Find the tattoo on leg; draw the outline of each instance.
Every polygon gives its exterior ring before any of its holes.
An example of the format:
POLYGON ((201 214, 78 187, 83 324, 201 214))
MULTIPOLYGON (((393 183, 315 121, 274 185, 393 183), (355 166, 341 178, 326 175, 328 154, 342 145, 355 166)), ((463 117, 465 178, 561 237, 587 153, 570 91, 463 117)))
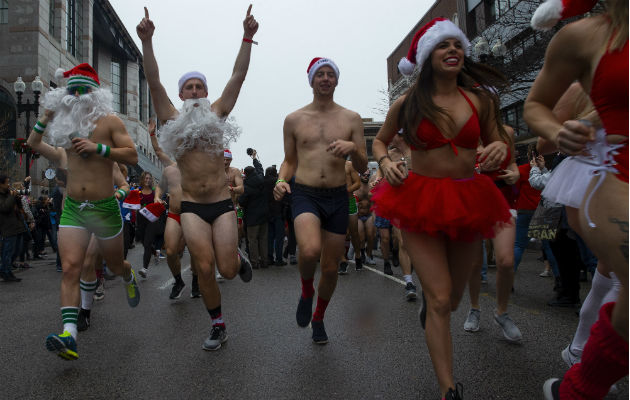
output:
POLYGON ((628 221, 623 221, 616 218, 609 218, 609 222, 618 225, 621 231, 626 235, 619 248, 624 257, 627 263, 629 260, 629 245, 628 238, 627 233, 628 235, 628 221))

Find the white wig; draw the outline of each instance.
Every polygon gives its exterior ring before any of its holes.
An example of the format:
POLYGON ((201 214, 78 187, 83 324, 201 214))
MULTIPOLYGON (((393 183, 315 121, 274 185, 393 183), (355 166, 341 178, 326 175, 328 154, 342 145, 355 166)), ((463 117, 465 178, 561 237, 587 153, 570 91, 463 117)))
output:
POLYGON ((89 93, 79 96, 69 95, 65 86, 47 92, 42 99, 43 108, 54 112, 54 117, 47 129, 47 138, 51 145, 69 149, 72 145, 71 141, 73 137, 89 138, 96 127, 97 120, 113 113, 112 106, 112 93, 106 89, 94 89, 89 93))
POLYGON ((240 134, 240 128, 231 121, 216 115, 211 109, 211 102, 206 98, 186 100, 177 118, 166 123, 160 130, 159 143, 161 148, 167 153, 178 159, 188 151, 195 149, 214 154, 222 153, 224 149, 228 147, 229 143, 235 141, 240 134))

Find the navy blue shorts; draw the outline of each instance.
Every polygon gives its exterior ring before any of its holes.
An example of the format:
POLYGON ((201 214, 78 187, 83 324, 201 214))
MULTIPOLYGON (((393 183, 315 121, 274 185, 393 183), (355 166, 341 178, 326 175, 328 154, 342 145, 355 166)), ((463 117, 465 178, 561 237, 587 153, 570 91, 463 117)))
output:
POLYGON ((321 228, 330 232, 345 235, 348 227, 348 209, 349 205, 348 196, 346 185, 332 188, 319 188, 307 186, 297 183, 291 184, 292 200, 292 209, 293 219, 295 220, 297 216, 303 213, 311 213, 317 216, 320 220, 321 228))
POLYGON ((391 226, 391 224, 389 220, 385 218, 377 216, 376 215, 375 222, 375 227, 379 229, 389 229, 391 226))

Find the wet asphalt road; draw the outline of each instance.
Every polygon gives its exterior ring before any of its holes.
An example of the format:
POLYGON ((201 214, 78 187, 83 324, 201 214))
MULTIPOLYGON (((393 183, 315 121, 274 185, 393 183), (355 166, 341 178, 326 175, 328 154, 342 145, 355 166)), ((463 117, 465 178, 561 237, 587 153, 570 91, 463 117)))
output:
MULTIPOLYGON (((377 258, 377 267, 357 273, 351 266, 349 275, 339 277, 337 289, 326 313, 325 323, 330 342, 323 347, 312 342, 310 328, 299 328, 295 321, 295 310, 300 290, 297 268, 291 265, 255 270, 253 280, 246 284, 237 279, 221 283, 223 315, 230 340, 217 352, 202 351, 201 345, 209 333, 210 321, 201 299, 190 299, 190 264, 187 253, 183 259, 185 287, 182 298, 174 301, 168 299, 172 282, 165 260, 150 266, 148 279, 141 279, 141 304, 133 310, 127 306, 123 285, 120 280, 107 281, 105 299, 93 305, 91 329, 78 335, 79 360, 70 362, 52 355, 45 349, 44 339, 51 332, 60 332, 59 289, 60 274, 55 272, 54 261, 32 262, 33 268, 16 271, 23 280, 20 284, 0 283, 0 311, 1 331, 0 399, 292 399, 439 399, 439 392, 417 314, 420 302, 406 302, 400 269, 394 268, 394 280, 382 275, 382 260, 377 258)), ((467 295, 452 317, 455 380, 464 383, 464 399, 542 399, 541 385, 547 378, 562 375, 566 368, 559 353, 570 341, 578 321, 575 309, 552 308, 545 304, 552 296, 553 279, 537 277, 543 266, 537 259, 540 251, 528 250, 519 268, 510 313, 523 333, 524 341, 519 346, 506 342, 492 318, 495 295, 495 269, 489 269, 487 285, 482 288, 481 330, 476 333, 465 333, 462 328, 469 306, 467 295)), ((141 260, 141 247, 130 251, 130 260, 136 270, 141 260)), ((628 381, 621 380, 619 395, 607 398, 628 399, 628 381)), ((582 299, 590 288, 590 282, 582 285, 582 299)))

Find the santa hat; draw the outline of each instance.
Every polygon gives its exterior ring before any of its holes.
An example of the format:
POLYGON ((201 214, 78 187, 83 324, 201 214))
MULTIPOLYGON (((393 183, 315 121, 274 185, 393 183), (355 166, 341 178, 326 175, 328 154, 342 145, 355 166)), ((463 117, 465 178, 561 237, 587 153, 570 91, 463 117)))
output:
POLYGON ((588 12, 597 4, 598 0, 547 0, 538 7, 534 13, 531 20, 531 24, 534 29, 541 30, 549 30, 560 20, 580 15, 588 12))
POLYGON ((205 75, 200 72, 196 71, 191 71, 186 73, 179 79, 178 84, 179 92, 181 92, 184 85, 188 80, 193 79, 197 79, 201 80, 207 92, 208 89, 207 82, 205 75))
POLYGON ((316 73, 318 69, 324 66, 330 66, 334 71, 338 81, 340 74, 339 69, 335 63, 331 59, 325 58, 317 57, 312 59, 307 69, 309 83, 312 87, 312 82, 316 73))
POLYGON ((125 199, 122 205, 123 208, 126 208, 130 209, 137 210, 141 208, 140 203, 141 198, 140 191, 138 190, 131 190, 125 199))
POLYGON ((224 152, 224 158, 231 159, 233 158, 231 151, 229 149, 225 149, 224 152))
POLYGON ((55 76, 57 79, 68 78, 67 85, 68 87, 75 86, 90 86, 97 88, 101 85, 96 71, 87 63, 82 63, 67 71, 63 71, 61 68, 57 69, 55 76))
POLYGON ((412 74, 415 67, 421 68, 423 64, 438 44, 447 39, 454 38, 460 41, 464 47, 466 56, 470 56, 470 43, 468 39, 459 27, 449 20, 445 18, 435 18, 422 27, 415 35, 407 55, 401 59, 398 65, 399 70, 403 75, 408 76, 412 74))
POLYGON ((165 206, 160 203, 150 203, 138 212, 151 222, 156 222, 165 211, 165 206))

